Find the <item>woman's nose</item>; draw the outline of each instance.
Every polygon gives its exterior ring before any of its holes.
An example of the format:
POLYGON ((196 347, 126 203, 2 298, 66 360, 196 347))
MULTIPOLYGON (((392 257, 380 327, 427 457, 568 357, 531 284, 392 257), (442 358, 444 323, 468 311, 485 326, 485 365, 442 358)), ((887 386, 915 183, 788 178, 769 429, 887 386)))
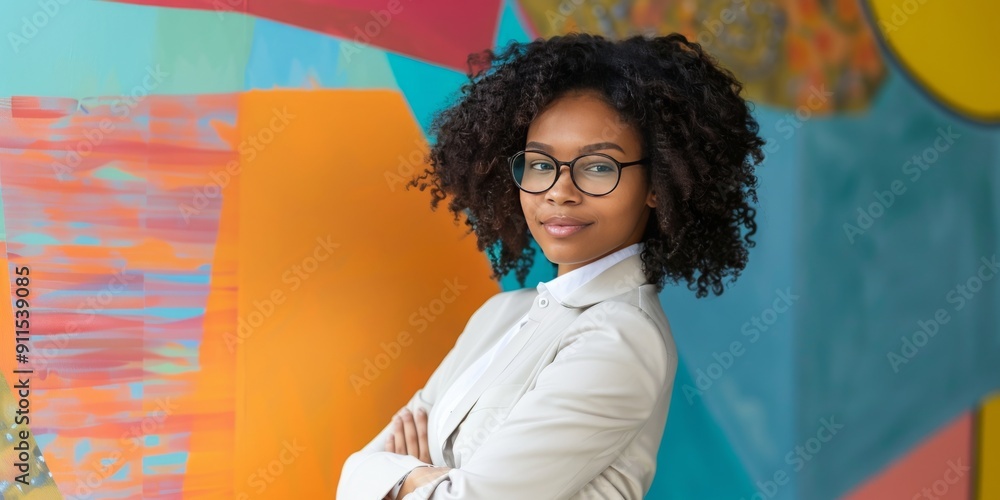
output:
POLYGON ((560 170, 558 178, 554 185, 546 192, 546 196, 547 200, 560 204, 568 202, 577 202, 582 198, 582 194, 576 187, 573 182, 569 165, 564 164, 559 166, 560 170))

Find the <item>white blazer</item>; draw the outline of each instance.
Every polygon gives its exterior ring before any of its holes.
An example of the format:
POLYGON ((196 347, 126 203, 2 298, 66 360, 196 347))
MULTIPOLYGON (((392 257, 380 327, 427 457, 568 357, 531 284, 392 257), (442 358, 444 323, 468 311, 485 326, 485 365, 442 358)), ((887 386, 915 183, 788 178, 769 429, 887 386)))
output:
POLYGON ((406 472, 419 465, 447 466, 454 469, 407 496, 404 500, 489 499, 641 499, 649 491, 656 468, 656 459, 666 420, 678 358, 670 327, 654 288, 643 275, 638 253, 616 263, 566 296, 561 304, 549 293, 530 288, 498 293, 486 301, 471 317, 451 350, 406 406, 412 411, 423 407, 435 421, 434 404, 465 368, 496 343, 497 339, 528 311, 528 323, 502 350, 445 421, 443 436, 432 424, 428 429, 432 464, 426 464, 414 457, 383 451, 391 423, 363 448, 349 456, 343 465, 336 498, 344 500, 381 500, 406 472))

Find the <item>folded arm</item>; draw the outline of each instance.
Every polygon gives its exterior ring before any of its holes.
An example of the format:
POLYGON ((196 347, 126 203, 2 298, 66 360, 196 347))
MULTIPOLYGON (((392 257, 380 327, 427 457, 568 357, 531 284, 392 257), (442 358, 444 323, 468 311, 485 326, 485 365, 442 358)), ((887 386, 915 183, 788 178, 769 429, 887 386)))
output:
POLYGON ((539 373, 536 385, 512 407, 507 417, 494 432, 486 437, 467 462, 414 492, 416 497, 434 500, 471 499, 482 500, 522 498, 568 499, 582 490, 611 464, 644 426, 659 398, 671 390, 677 364, 676 353, 665 347, 662 334, 644 311, 627 304, 616 304, 616 312, 598 321, 581 314, 580 322, 591 326, 577 329, 568 335, 555 359, 539 373))
MULTIPOLYGON (((414 468, 425 465, 431 465, 411 456, 384 451, 387 438, 393 433, 391 420, 365 447, 347 457, 342 469, 337 491, 337 499, 342 500, 380 500, 390 494, 401 478, 414 468)), ((424 409, 428 414, 441 393, 443 377, 452 371, 456 360, 455 352, 461 352, 461 344, 469 339, 468 328, 459 335, 454 345, 429 378, 424 387, 417 391, 405 405, 414 415, 418 408, 424 409)), ((476 318, 489 308, 491 303, 504 294, 497 294, 486 301, 470 318, 466 326, 475 324, 476 318)))
MULTIPOLYGON (((378 435, 360 450, 350 455, 344 463, 336 497, 341 500, 377 500, 385 498, 404 475, 414 468, 428 464, 413 456, 384 451, 386 441, 393 432, 391 421, 378 435)), ((412 411, 422 407, 429 412, 432 405, 422 398, 423 389, 417 391, 406 405, 412 411)))

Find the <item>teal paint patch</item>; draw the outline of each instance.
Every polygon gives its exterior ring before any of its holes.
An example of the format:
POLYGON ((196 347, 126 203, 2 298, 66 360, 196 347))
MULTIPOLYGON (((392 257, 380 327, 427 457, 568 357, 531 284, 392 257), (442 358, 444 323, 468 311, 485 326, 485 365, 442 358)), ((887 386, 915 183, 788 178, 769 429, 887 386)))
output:
MULTIPOLYGON (((657 458, 657 470, 650 490, 644 498, 655 499, 731 499, 750 498, 754 491, 754 487, 738 456, 734 452, 726 435, 705 405, 700 400, 691 405, 683 396, 681 389, 684 385, 690 386, 695 383, 682 356, 678 363, 667 421, 657 458)), ((779 498, 789 498, 785 495, 779 498)))
POLYGON ((253 39, 255 18, 238 13, 215 11, 161 9, 157 17, 152 64, 161 66, 168 75, 154 93, 161 94, 203 94, 237 92, 245 90, 246 67, 253 39))
POLYGON ((186 468, 188 456, 188 452, 175 452, 156 455, 144 456, 142 459, 143 475, 157 476, 163 473, 155 469, 160 468, 171 468, 174 473, 183 473, 186 468))
POLYGON ((9 241, 22 244, 28 246, 40 246, 55 245, 59 244, 59 241, 51 235, 40 233, 24 233, 13 238, 9 241))
POLYGON ((27 43, 13 43, 7 38, 0 46, 0 67, 5 68, 5 78, 0 78, 0 95, 54 96, 81 99, 96 96, 151 94, 192 94, 236 92, 244 89, 244 72, 252 38, 254 18, 240 14, 131 5, 113 2, 70 2, 60 6, 55 15, 47 16, 38 3, 0 0, 0 32, 19 34, 27 43), (35 20, 49 19, 28 38, 21 33, 35 20), (149 75, 163 75, 159 82, 149 75))
POLYGON ((450 97, 454 96, 460 86, 468 80, 465 75, 450 69, 392 53, 387 53, 387 59, 397 80, 399 87, 412 111, 415 119, 420 125, 426 135, 434 114, 452 103, 450 97))
POLYGON ((520 42, 527 42, 531 41, 530 34, 525 30, 524 25, 525 21, 521 19, 518 11, 519 7, 516 5, 515 0, 504 0, 501 13, 494 44, 497 47, 504 47, 512 40, 520 42))
POLYGON ((74 238, 72 244, 78 245, 89 246, 96 246, 100 244, 100 240, 98 238, 90 236, 85 236, 81 235, 74 238))
MULTIPOLYGON (((689 368, 694 382, 686 387, 676 386, 677 397, 686 405, 703 405, 725 438, 722 449, 705 449, 706 454, 734 453, 750 478, 769 478, 786 467, 783 455, 794 446, 795 391, 794 334, 802 297, 798 287, 794 264, 798 256, 796 233, 791 228, 797 227, 802 150, 794 136, 786 136, 781 131, 786 112, 757 106, 754 115, 759 125, 759 135, 768 141, 770 152, 755 170, 758 179, 757 230, 752 238, 756 245, 749 249, 748 263, 736 282, 723 281, 725 289, 721 296, 712 295, 699 299, 686 283, 667 284, 660 293, 661 303, 670 322, 677 349, 689 368)), ((796 477, 789 477, 788 482, 776 490, 771 500, 794 499, 796 477)), ((745 493, 747 499, 753 494, 752 490, 745 493)))
POLYGON ((388 62, 385 51, 375 47, 260 18, 255 24, 251 49, 245 73, 246 87, 250 89, 293 88, 307 88, 398 89, 396 78, 388 62))
POLYGON ((100 179, 112 181, 144 181, 142 179, 118 168, 109 166, 105 166, 97 169, 92 173, 93 177, 100 179))
POLYGON ((834 418, 844 426, 834 438, 821 444, 801 472, 801 498, 834 499, 861 484, 1000 387, 1000 345, 996 340, 1000 325, 1000 275, 983 280, 962 308, 949 300, 959 285, 969 284, 983 266, 982 259, 998 254, 998 210, 1000 156, 996 147, 1000 131, 970 124, 943 111, 890 66, 892 73, 867 114, 843 115, 802 127, 795 138, 802 142, 799 242, 796 270, 803 289, 802 309, 796 329, 796 372, 799 379, 796 442, 802 444, 816 436, 822 419, 834 418), (947 322, 932 324, 939 311, 947 315, 947 322))

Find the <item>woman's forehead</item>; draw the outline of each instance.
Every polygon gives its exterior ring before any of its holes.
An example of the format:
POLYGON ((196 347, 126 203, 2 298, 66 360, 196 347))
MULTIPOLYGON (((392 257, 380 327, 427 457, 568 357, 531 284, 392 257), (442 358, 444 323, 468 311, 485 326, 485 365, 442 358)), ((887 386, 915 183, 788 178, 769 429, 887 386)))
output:
POLYGON ((528 130, 526 138, 526 150, 529 143, 533 148, 548 152, 559 151, 577 153, 610 149, 628 153, 639 146, 641 138, 634 126, 624 123, 613 113, 609 114, 597 108, 568 107, 564 109, 553 109, 551 113, 540 115, 532 123, 528 130))

